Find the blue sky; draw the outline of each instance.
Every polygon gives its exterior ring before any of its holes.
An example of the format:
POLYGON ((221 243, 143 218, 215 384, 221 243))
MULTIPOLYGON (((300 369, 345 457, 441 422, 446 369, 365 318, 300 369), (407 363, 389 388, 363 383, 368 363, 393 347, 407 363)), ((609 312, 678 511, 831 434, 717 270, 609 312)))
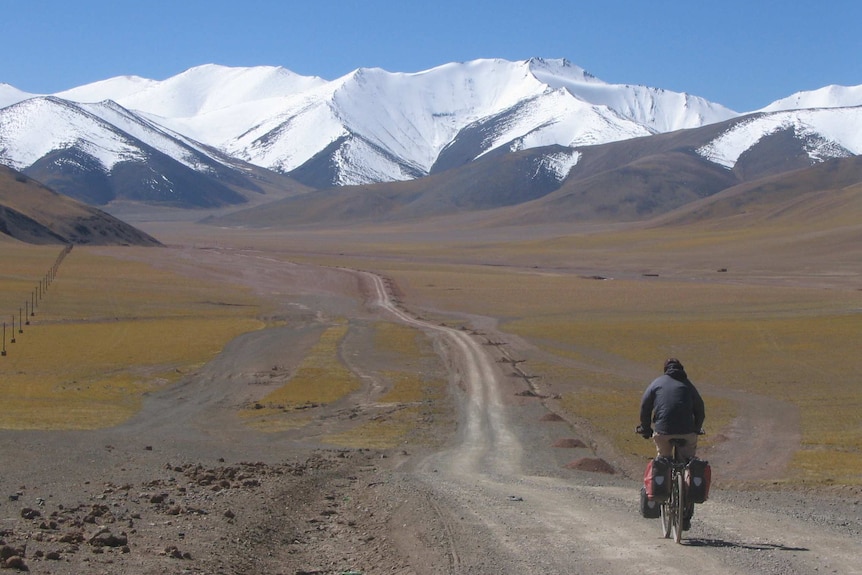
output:
POLYGON ((232 66, 276 65, 303 74, 333 79, 360 67, 380 67, 393 72, 416 72, 449 62, 486 58, 521 60, 531 57, 566 58, 607 82, 640 84, 698 95, 741 112, 756 109, 795 92, 833 84, 862 85, 862 3, 857 0, 802 0, 648 1, 511 0, 485 1, 338 0, 298 2, 287 0, 149 0, 0 0, 0 80, 27 92, 50 93, 124 74, 162 80, 199 64, 214 63, 232 66))

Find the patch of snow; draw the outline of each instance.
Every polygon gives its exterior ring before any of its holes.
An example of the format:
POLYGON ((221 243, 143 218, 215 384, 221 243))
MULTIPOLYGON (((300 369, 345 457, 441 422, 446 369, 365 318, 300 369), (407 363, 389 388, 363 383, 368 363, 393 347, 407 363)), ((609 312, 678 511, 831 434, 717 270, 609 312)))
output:
POLYGON ((558 152, 546 155, 542 161, 542 166, 547 169, 555 175, 558 181, 563 181, 568 175, 571 169, 575 167, 582 157, 581 153, 574 150, 558 152))
POLYGON ((862 85, 848 87, 836 85, 830 85, 816 90, 799 92, 788 97, 775 101, 761 110, 763 112, 771 112, 806 109, 847 107, 862 106, 862 85))

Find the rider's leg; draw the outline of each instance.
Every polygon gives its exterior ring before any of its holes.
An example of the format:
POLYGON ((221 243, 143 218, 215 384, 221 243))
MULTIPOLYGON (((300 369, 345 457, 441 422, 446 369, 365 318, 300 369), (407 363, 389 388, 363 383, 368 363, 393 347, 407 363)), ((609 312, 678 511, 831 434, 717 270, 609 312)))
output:
POLYGON ((691 434, 686 434, 682 436, 687 440, 686 443, 679 451, 680 454, 683 458, 688 459, 695 457, 697 446, 698 436, 695 432, 691 434))
POLYGON ((656 446, 657 452, 657 456, 662 457, 668 457, 668 458, 672 456, 672 447, 669 441, 671 438, 676 436, 654 434, 653 439, 656 446))
POLYGON ((689 530, 691 525, 691 520, 693 516, 694 512, 694 507, 695 507, 694 503, 689 503, 686 507, 684 512, 683 525, 683 530, 689 530))

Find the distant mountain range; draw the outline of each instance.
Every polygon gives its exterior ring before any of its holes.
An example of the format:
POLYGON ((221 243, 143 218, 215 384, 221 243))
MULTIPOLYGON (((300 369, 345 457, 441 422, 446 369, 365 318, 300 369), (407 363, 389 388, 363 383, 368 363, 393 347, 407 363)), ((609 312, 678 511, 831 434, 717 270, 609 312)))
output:
POLYGON ((538 201, 520 217, 555 219, 578 215, 629 219, 660 213, 743 182, 862 153, 862 87, 833 86, 789 96, 755 112, 742 114, 695 96, 648 87, 605 83, 565 60, 532 59, 524 61, 484 60, 448 64, 419 73, 393 73, 378 69, 360 69, 333 81, 299 75, 277 67, 232 68, 214 65, 199 66, 163 81, 122 76, 51 95, 32 95, 0 83, 0 161, 65 194, 99 206, 123 199, 181 207, 210 207, 273 199, 289 206, 288 221, 313 212, 322 218, 419 217, 468 209, 492 209, 538 201))

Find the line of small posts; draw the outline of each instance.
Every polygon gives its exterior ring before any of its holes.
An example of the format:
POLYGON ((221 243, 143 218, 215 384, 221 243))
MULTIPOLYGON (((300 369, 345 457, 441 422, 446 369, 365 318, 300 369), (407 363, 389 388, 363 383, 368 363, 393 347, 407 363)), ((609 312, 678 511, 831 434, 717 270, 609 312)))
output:
POLYGON ((60 265, 72 249, 74 245, 68 244, 60 253, 53 264, 42 278, 40 278, 37 284, 24 302, 18 309, 16 313, 9 314, 7 317, 11 316, 11 331, 7 329, 8 324, 5 318, 2 323, 2 344, 0 344, 0 357, 7 357, 7 331, 12 335, 8 344, 15 344, 17 340, 16 335, 24 334, 24 327, 31 324, 30 318, 34 317, 39 304, 44 298, 50 286, 55 280, 58 274, 60 265))

